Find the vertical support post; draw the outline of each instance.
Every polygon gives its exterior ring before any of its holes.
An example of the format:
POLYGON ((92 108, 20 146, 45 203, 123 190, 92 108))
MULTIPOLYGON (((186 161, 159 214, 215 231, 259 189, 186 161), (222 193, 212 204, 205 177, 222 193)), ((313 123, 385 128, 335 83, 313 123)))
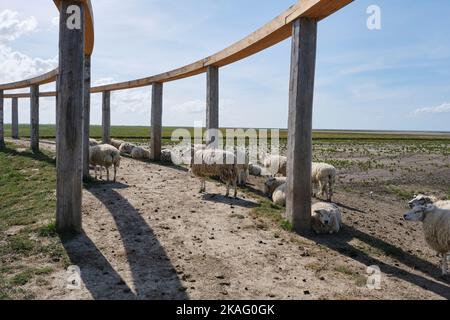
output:
POLYGON ((102 140, 104 144, 110 144, 111 142, 110 129, 111 124, 110 105, 110 92, 106 91, 102 93, 102 127, 103 131, 102 140))
POLYGON ((31 148, 33 152, 39 152, 39 85, 32 85, 30 88, 30 138, 31 148))
POLYGON ((83 90, 84 78, 84 61, 85 31, 84 8, 80 2, 75 0, 60 0, 59 46, 59 63, 57 109, 57 186, 57 199, 56 224, 58 232, 62 233, 69 232, 81 232, 82 226, 81 206, 82 202, 82 125, 84 94, 83 90), (79 20, 81 28, 75 26, 69 27, 74 18, 79 20), (75 10, 75 18, 73 10, 67 8, 77 6, 79 10, 75 10))
POLYGON ((218 67, 214 66, 209 66, 207 69, 207 84, 206 113, 206 128, 209 132, 205 139, 207 144, 213 143, 216 148, 218 146, 218 142, 219 136, 218 132, 219 128, 219 71, 218 67))
POLYGON ((2 90, 0 90, 0 149, 1 149, 5 148, 4 133, 4 91, 2 90))
POLYGON ((84 94, 83 117, 83 179, 90 179, 89 168, 89 148, 90 126, 90 107, 91 73, 91 57, 86 54, 84 61, 84 94))
POLYGON ((18 111, 18 99, 19 98, 16 97, 12 98, 12 128, 11 126, 12 134, 12 138, 15 139, 19 139, 19 130, 18 111))
POLYGON ((310 18, 299 18, 293 22, 290 83, 288 148, 286 210, 286 217, 292 224, 297 233, 308 233, 311 226, 311 181, 312 159, 312 125, 313 103, 317 34, 317 21, 310 18))
POLYGON ((151 143, 150 150, 151 154, 150 158, 154 161, 160 161, 161 159, 162 130, 162 119, 163 97, 163 83, 152 83, 152 95, 151 118, 151 143))

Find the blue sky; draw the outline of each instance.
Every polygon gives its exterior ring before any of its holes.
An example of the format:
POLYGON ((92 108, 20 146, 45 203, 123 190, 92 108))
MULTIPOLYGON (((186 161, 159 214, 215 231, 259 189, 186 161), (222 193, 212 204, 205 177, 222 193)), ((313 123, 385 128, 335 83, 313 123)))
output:
MULTIPOLYGON (((356 0, 351 5, 319 23, 316 82, 314 109, 314 129, 419 130, 450 131, 450 18, 450 2, 446 0, 420 1, 396 0, 356 0), (365 10, 373 3, 381 8, 382 29, 370 31, 366 26, 368 15, 365 10)), ((294 3, 294 0, 239 1, 235 0, 92 0, 95 18, 96 38, 92 70, 94 85, 134 79, 170 70, 197 60, 218 51, 251 33, 294 3)), ((222 126, 241 127, 287 127, 290 39, 263 52, 220 70, 220 120, 222 126)), ((0 82, 9 82, 36 75, 57 66, 58 30, 54 22, 58 12, 50 0, 21 1, 3 0, 0 9, 0 82)), ((195 121, 205 119, 205 74, 195 77, 165 84, 164 91, 164 124, 175 126, 193 125, 195 121)), ((150 117, 150 87, 112 93, 112 124, 148 125, 150 117)), ((41 100, 41 123, 54 123, 54 99, 47 98, 41 100)), ((92 123, 101 123, 100 97, 93 94, 92 123)), ((28 99, 21 100, 20 123, 29 123, 28 99)), ((10 121, 10 101, 6 101, 5 120, 10 121)), ((47 85, 43 90, 53 88, 47 85)))

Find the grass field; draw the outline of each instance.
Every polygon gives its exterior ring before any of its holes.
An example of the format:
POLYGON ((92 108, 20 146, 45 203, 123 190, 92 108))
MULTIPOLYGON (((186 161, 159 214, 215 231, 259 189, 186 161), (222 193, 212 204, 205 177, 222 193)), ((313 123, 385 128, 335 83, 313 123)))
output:
MULTIPOLYGON (((313 139, 318 140, 435 140, 450 141, 450 132, 445 133, 405 132, 387 132, 361 131, 315 130, 313 133, 313 139)), ((150 127, 138 126, 111 126, 111 133, 112 137, 119 138, 142 139, 148 139, 150 135, 150 127)), ((40 138, 51 139, 55 138, 55 125, 40 125, 40 138)), ((169 127, 163 127, 163 140, 170 141, 173 131, 179 128, 169 127)), ((91 137, 99 139, 102 135, 102 130, 101 126, 91 126, 91 137)), ((29 125, 19 125, 19 133, 21 137, 29 138, 29 125)), ((280 133, 280 139, 287 139, 287 130, 281 128, 280 133)), ((5 124, 5 133, 7 137, 11 135, 11 125, 5 124)), ((186 127, 192 135, 194 130, 186 127)))

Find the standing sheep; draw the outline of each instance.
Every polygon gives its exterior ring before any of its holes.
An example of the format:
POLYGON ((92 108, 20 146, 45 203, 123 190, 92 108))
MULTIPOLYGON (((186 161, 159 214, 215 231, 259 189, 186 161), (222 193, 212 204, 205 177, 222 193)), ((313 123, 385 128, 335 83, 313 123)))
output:
POLYGON ((195 152, 191 166, 191 172, 196 176, 202 178, 200 192, 206 192, 206 178, 211 177, 219 177, 222 181, 226 183, 226 189, 227 187, 226 195, 228 198, 231 184, 234 188, 234 197, 237 198, 237 182, 239 173, 235 163, 236 161, 233 153, 217 149, 207 149, 195 152))
POLYGON ((434 196, 429 196, 422 194, 418 194, 420 195, 415 195, 414 199, 412 199, 409 203, 410 208, 412 209, 416 206, 423 206, 429 204, 433 204, 437 207, 444 209, 450 209, 450 200, 439 200, 434 196))
POLYGON ((107 181, 109 181, 109 168, 114 165, 114 183, 116 180, 117 169, 120 165, 121 157, 119 151, 115 147, 105 144, 94 146, 89 148, 89 160, 91 165, 94 166, 95 175, 95 179, 97 179, 97 166, 100 166, 100 179, 102 179, 102 167, 105 167, 107 172, 107 181))
POLYGON ((326 195, 327 201, 331 202, 333 194, 333 188, 335 181, 337 169, 333 166, 325 163, 318 163, 312 162, 312 171, 311 175, 312 185, 312 191, 314 198, 316 195, 315 191, 318 187, 320 196, 326 195))
POLYGON ((423 224, 423 229, 426 241, 431 248, 436 251, 441 258, 441 263, 442 275, 446 276, 449 274, 447 258, 450 252, 450 209, 439 208, 433 204, 426 204, 424 205, 417 205, 404 215, 404 219, 407 221, 421 221, 423 224))
POLYGON ((341 228, 342 221, 340 209, 336 205, 329 203, 320 202, 312 205, 312 215, 311 226, 313 230, 318 234, 331 234, 339 232, 341 228))

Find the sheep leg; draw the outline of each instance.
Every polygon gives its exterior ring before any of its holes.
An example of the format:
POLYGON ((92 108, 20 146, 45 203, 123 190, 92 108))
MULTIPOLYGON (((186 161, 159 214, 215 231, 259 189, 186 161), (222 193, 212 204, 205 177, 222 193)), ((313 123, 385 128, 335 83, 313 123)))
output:
POLYGON ((114 168, 114 182, 116 182, 117 167, 115 165, 114 168))
POLYGON ((234 184, 233 188, 234 186, 234 197, 236 200, 237 196, 237 182, 235 179, 233 184, 234 184))
POLYGON ((97 180, 97 167, 95 164, 94 169, 94 179, 97 180))
POLYGON ((109 176, 109 167, 106 167, 107 177, 107 182, 109 182, 110 181, 109 176))
POLYGON ((333 184, 332 180, 329 180, 328 185, 328 190, 329 188, 328 193, 329 201, 331 202, 333 194, 333 184))
POLYGON ((226 187, 226 197, 229 197, 230 186, 230 182, 228 181, 227 180, 226 187))
POLYGON ((102 166, 99 166, 100 174, 100 180, 103 180, 102 174, 103 168, 102 166))

